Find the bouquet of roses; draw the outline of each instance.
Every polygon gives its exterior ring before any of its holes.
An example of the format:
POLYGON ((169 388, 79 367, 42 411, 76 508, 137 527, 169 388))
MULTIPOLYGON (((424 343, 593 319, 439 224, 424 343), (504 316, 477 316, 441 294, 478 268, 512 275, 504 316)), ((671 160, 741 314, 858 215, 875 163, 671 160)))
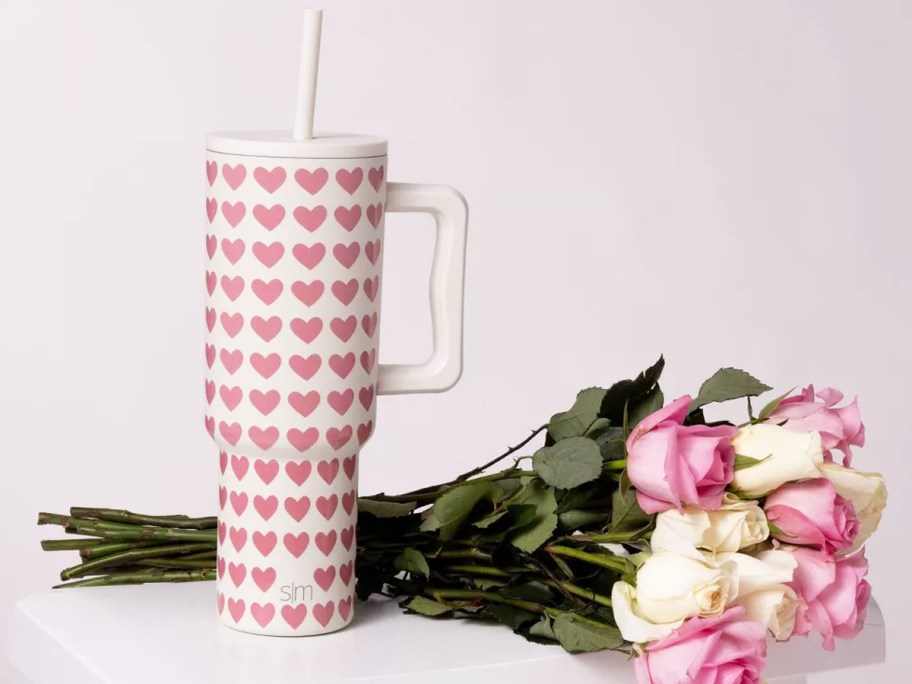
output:
MULTIPOLYGON (((784 641, 818 631, 826 649, 861 630, 870 593, 863 545, 876 528, 887 500, 882 476, 852 469, 852 449, 865 443, 857 402, 840 407, 843 396, 835 390, 788 392, 753 414, 751 399, 771 389, 743 371, 723 368, 704 383, 695 397, 683 396, 666 405, 658 381, 665 363, 661 360, 635 378, 580 392, 574 404, 503 455, 451 481, 400 495, 379 494, 359 499, 357 593, 362 599, 376 593, 399 599, 406 611, 427 616, 498 620, 532 641, 557 642, 571 652, 617 649, 634 655, 637 678, 642 683, 756 684, 764 667, 767 639, 784 641), (746 398, 748 416, 742 425, 706 420, 705 405, 746 398), (543 431, 546 443, 530 455, 515 456, 543 431), (484 472, 512 456, 515 461, 502 471, 484 472)), ((43 542, 47 550, 79 549, 83 562, 60 573, 69 586, 214 579, 217 519, 136 515, 122 510, 73 508, 68 516, 41 513, 38 522, 60 524, 83 540, 43 542)))

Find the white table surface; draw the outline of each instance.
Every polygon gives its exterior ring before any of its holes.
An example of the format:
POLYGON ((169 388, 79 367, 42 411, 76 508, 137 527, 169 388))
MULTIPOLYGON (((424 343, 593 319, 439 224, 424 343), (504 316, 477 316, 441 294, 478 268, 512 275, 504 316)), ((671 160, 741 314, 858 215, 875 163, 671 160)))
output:
MULTIPOLYGON (((320 637, 276 638, 248 635, 231 630, 217 623, 212 583, 49 590, 22 600, 12 612, 8 653, 12 664, 35 684, 280 684, 357 682, 380 684, 467 684, 489 684, 523 680, 529 682, 571 681, 575 684, 633 683, 633 668, 623 654, 608 652, 571 656, 558 647, 531 644, 501 625, 464 620, 435 620, 403 614, 394 602, 381 600, 357 604, 356 622, 344 631, 320 637)), ((856 640, 839 642, 835 654, 822 651, 817 636, 771 647, 767 675, 768 682, 801 682, 804 674, 877 663, 884 660, 885 631, 880 610, 872 603, 866 628, 856 640)))

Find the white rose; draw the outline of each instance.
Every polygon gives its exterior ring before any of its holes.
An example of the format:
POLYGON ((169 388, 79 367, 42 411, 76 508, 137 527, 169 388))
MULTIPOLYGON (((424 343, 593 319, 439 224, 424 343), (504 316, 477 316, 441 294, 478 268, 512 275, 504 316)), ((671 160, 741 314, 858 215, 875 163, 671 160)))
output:
POLYGON ((694 616, 719 616, 738 593, 738 580, 735 564, 729 562, 715 563, 660 550, 646 559, 638 569, 635 588, 624 582, 615 583, 612 594, 614 615, 624 638, 636 642, 648 641, 666 635, 682 624, 684 619, 694 616))
POLYGON ((739 592, 732 605, 741 606, 746 610, 746 619, 763 623, 777 641, 787 640, 794 630, 799 600, 794 590, 786 584, 792 581, 797 562, 792 554, 779 550, 769 550, 753 556, 739 553, 726 554, 719 557, 735 565, 737 569, 739 584, 739 592))
POLYGON ((860 529, 852 548, 845 551, 846 555, 858 550, 878 527, 887 501, 887 490, 883 477, 877 473, 861 472, 832 463, 824 463, 820 468, 822 475, 831 481, 838 494, 851 501, 860 524, 860 529))
POLYGON ((761 496, 788 482, 822 476, 819 467, 824 461, 822 441, 818 432, 794 432, 773 424, 757 424, 740 428, 731 442, 736 454, 761 461, 735 471, 732 486, 741 493, 751 496, 761 496))
POLYGON ((636 588, 626 582, 618 581, 613 586, 611 598, 615 621, 624 639, 634 643, 645 643, 663 638, 683 624, 685 620, 681 619, 667 623, 654 623, 639 616, 636 600, 636 588))
POLYGON ((685 507, 681 512, 671 509, 657 515, 655 528, 650 543, 653 551, 666 550, 692 556, 694 548, 716 553, 735 552, 766 540, 769 536, 769 529, 765 514, 756 501, 745 501, 727 492, 718 510, 704 510, 693 507, 685 507))

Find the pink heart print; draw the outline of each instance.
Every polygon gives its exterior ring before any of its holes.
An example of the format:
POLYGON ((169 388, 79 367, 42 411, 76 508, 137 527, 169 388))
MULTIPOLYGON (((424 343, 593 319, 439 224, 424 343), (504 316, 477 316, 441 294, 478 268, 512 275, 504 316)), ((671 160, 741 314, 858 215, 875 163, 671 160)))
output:
POLYGON ((254 178, 259 185, 270 194, 275 193, 285 182, 287 175, 285 169, 281 167, 275 167, 270 170, 263 167, 257 167, 254 171, 254 178))
POLYGON ((332 631, 345 625, 352 617, 355 574, 357 487, 357 452, 371 434, 375 412, 384 202, 386 198, 385 159, 324 159, 315 164, 303 160, 211 153, 206 164, 206 262, 205 426, 219 445, 217 607, 221 620, 243 631, 287 635, 332 631), (280 589, 310 585, 313 593, 280 599, 280 589))

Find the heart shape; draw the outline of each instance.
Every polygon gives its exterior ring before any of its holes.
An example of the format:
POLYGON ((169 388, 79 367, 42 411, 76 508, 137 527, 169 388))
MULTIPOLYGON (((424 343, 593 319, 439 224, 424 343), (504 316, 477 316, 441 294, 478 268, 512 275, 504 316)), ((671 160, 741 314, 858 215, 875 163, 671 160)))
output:
POLYGON ((290 461, 286 463, 285 469, 288 476, 293 482, 299 486, 302 486, 306 481, 312 471, 312 464, 308 461, 304 461, 298 462, 290 461))
POLYGON ((254 463, 254 469, 260 479, 264 484, 269 485, 275 478, 278 474, 279 470, 279 463, 275 460, 267 460, 257 459, 254 463))
POLYGON ((322 360, 318 354, 313 354, 306 357, 295 355, 289 359, 289 365, 296 374, 305 380, 310 380, 317 372, 321 366, 322 360))
POLYGON ((273 567, 263 568, 254 567, 251 571, 251 577, 262 592, 268 591, 274 583, 276 579, 276 571, 273 567))
POLYGON ((292 248, 292 253, 296 260, 307 268, 313 270, 322 260, 327 252, 324 244, 320 243, 314 243, 313 245, 297 244, 292 248))
POLYGON ((379 292, 379 276, 375 276, 372 278, 368 278, 363 281, 363 287, 365 294, 372 303, 379 292))
POLYGON ((240 239, 230 240, 227 238, 223 238, 221 244, 222 252, 232 265, 236 264, 244 254, 246 247, 244 241, 240 239))
POLYGON ((344 416, 351 407, 354 400, 354 391, 350 388, 343 392, 331 391, 328 396, 328 402, 333 409, 341 416, 344 416))
POLYGON ((239 482, 243 480, 247 473, 249 468, 249 460, 243 456, 231 455, 231 468, 235 476, 239 482))
POLYGON ((296 535, 290 533, 286 533, 283 538, 283 544, 290 553, 297 558, 300 558, 306 550, 309 544, 309 536, 306 532, 302 532, 296 535))
POLYGON ((280 400, 280 396, 279 392, 275 390, 271 390, 265 393, 258 390, 252 390, 249 394, 249 399, 256 409, 263 415, 267 415, 273 411, 278 405, 280 400))
POLYGON ((360 356, 360 362, 366 373, 370 374, 376 362, 376 349, 371 349, 370 352, 362 352, 360 356))
POLYGON ((287 436, 289 443, 299 451, 304 452, 313 446, 319 438, 319 431, 315 428, 311 427, 304 431, 294 428, 288 431, 287 436))
POLYGON ((244 318, 240 313, 228 314, 227 312, 223 312, 220 316, 220 321, 225 332, 232 338, 236 336, 244 326, 244 318))
POLYGON ((313 306, 320 298, 324 292, 324 283, 318 280, 310 283, 302 281, 295 281, 290 288, 294 296, 303 303, 308 306, 313 306))
POLYGON ((274 515, 278 508, 278 498, 273 495, 266 497, 257 494, 254 498, 254 507, 263 520, 267 521, 274 515))
POLYGON ((295 180, 302 188, 312 195, 314 195, 321 190, 328 180, 329 174, 325 168, 319 168, 311 172, 305 169, 299 169, 295 174, 295 180))
POLYGON ((325 604, 317 603, 313 605, 312 612, 316 620, 324 627, 326 627, 334 615, 334 603, 330 601, 325 604))
POLYGON ((349 586, 353 576, 353 564, 351 561, 339 566, 339 574, 340 578, 346 586, 349 586))
POLYGON ((233 190, 237 190, 246 178, 246 167, 242 164, 238 164, 233 167, 227 163, 222 165, 222 174, 224 179, 233 190))
POLYGON ((314 579, 317 584, 324 592, 329 590, 335 579, 336 575, 336 568, 333 566, 328 566, 324 568, 315 568, 313 575, 314 579))
POLYGON ((253 213, 254 217, 261 226, 267 230, 271 231, 277 227, 285 217, 285 209, 282 205, 278 204, 269 207, 259 204, 254 206, 253 213))
MULTIPOLYGON (((350 232, 354 230, 360 220, 362 212, 361 207, 357 204, 350 207, 338 206, 334 212, 334 217, 341 227, 350 232)), ((224 204, 223 206, 223 214, 224 212, 224 204)))
POLYGON ((339 611, 340 615, 344 620, 348 620, 351 614, 352 604, 352 598, 350 597, 344 600, 340 600, 339 605, 339 611))
POLYGON ((346 342, 352 337, 357 327, 357 319, 353 315, 343 319, 338 317, 333 319, 330 324, 330 327, 332 331, 341 341, 346 342))
POLYGON ((265 628, 272 620, 275 614, 275 608, 273 604, 269 603, 262 605, 255 603, 251 603, 251 613, 261 628, 265 628))
POLYGON ((243 291, 245 286, 245 282, 241 276, 229 277, 224 274, 221 278, 221 288, 231 301, 236 301, 243 291))
POLYGON ((381 247, 381 240, 378 239, 374 241, 365 243, 365 254, 372 265, 376 265, 380 255, 381 247))
POLYGON ((356 492, 353 490, 342 495, 342 505, 347 514, 350 515, 352 514, 356 500, 356 492))
POLYGON ((229 598, 227 602, 229 613, 236 624, 240 621, 245 612, 245 604, 243 600, 237 600, 229 598))
POLYGON ((306 343, 312 343, 319 335, 323 328, 323 321, 319 318, 306 319, 294 318, 291 322, 290 326, 293 333, 300 339, 306 343))
POLYGON ((284 605, 281 610, 282 617, 289 626, 293 629, 298 629, 303 622, 307 615, 307 608, 305 604, 299 604, 295 606, 284 605))
POLYGON ((236 564, 232 562, 228 562, 228 574, 235 586, 238 587, 244 582, 247 573, 246 566, 242 563, 236 564))
POLYGON ((277 336, 281 330, 282 326, 282 320, 277 316, 272 316, 267 319, 256 315, 251 321, 251 326, 260 338, 267 342, 269 342, 277 336))
POLYGON ((315 537, 315 544, 324 555, 328 557, 335 546, 337 539, 336 532, 333 530, 328 533, 319 532, 315 537))
POLYGON ((242 221, 246 214, 246 207, 244 203, 240 201, 232 204, 231 202, 224 201, 221 206, 222 213, 227 222, 233 227, 236 227, 242 221))
POLYGON ((356 467, 357 463, 356 459, 356 455, 352 455, 343 459, 343 469, 347 476, 350 481, 354 479, 356 471, 356 467))
POLYGON ((384 166, 382 166, 370 168, 368 172, 368 179, 371 186, 373 187, 375 191, 379 192, 384 179, 384 166))
POLYGON ((330 461, 320 461, 317 465, 317 471, 321 478, 328 484, 332 484, 338 474, 340 467, 339 459, 333 459, 330 461))
POLYGON ((301 415, 306 418, 310 416, 312 412, 316 409, 320 402, 320 394, 315 391, 309 391, 306 395, 298 392, 293 392, 289 394, 288 399, 289 404, 301 415))
POLYGON ((378 228, 382 218, 383 210, 383 206, 381 202, 373 205, 367 205, 366 214, 369 222, 374 229, 378 228))
POLYGON ((338 499, 337 495, 333 494, 328 497, 324 497, 322 496, 318 498, 316 506, 318 511, 327 521, 331 519, 338 506, 338 499))
POLYGON ((242 433, 242 428, 237 422, 229 424, 224 421, 220 421, 219 426, 219 433, 230 445, 236 445, 242 433))
POLYGON ((353 542, 354 542, 355 530, 354 526, 350 526, 342 530, 340 537, 342 544, 346 550, 351 550, 353 542))
POLYGON ((318 205, 311 209, 303 206, 299 206, 294 209, 293 215, 298 224, 310 232, 314 232, 322 226, 328 216, 326 206, 318 205))
POLYGON ((224 367, 230 374, 234 374, 242 364, 243 360, 243 353, 239 350, 229 350, 224 348, 219 352, 219 357, 224 367))
POLYGON ((252 534, 252 540, 254 545, 263 557, 267 557, 272 552, 276 545, 277 541, 277 536, 275 532, 270 532, 264 533, 257 531, 252 534))
POLYGON ((205 355, 206 359, 207 367, 211 369, 214 363, 216 356, 216 350, 215 346, 207 343, 205 346, 205 355))
POLYGON ((286 180, 286 172, 284 168, 280 167, 275 167, 269 171, 263 167, 257 167, 254 171, 254 178, 259 185, 265 190, 271 194, 280 188, 286 180))
POLYGON ((347 269, 350 269, 356 261, 360 253, 360 244, 356 242, 352 242, 347 245, 343 243, 336 244, 333 249, 333 254, 338 262, 347 269))
POLYGON ((267 356, 257 353, 253 353, 250 358, 251 364, 258 374, 267 379, 271 377, 278 369, 281 365, 281 357, 276 353, 271 353, 267 356))
POLYGON ((280 433, 277 427, 273 426, 264 429, 257 426, 251 426, 248 430, 248 435, 257 446, 264 451, 268 451, 273 446, 280 436, 280 433))
POLYGON ((244 492, 239 492, 231 491, 229 497, 231 505, 237 516, 242 516, 248 504, 248 495, 244 492))
POLYGON ((260 279, 255 279, 252 283, 252 289, 255 295, 267 306, 272 304, 276 301, 283 291, 284 287, 281 281, 277 279, 272 280, 267 282, 260 279))
POLYGON ((356 279, 352 279, 347 282, 339 281, 334 282, 331 289, 334 295, 342 304, 347 306, 351 304, 357 294, 359 289, 358 282, 356 279))
POLYGON ((374 396, 374 386, 364 387, 359 390, 359 400, 361 404, 365 410, 369 410, 373 402, 374 396))
POLYGON ((329 365, 333 372, 342 379, 344 379, 349 375, 353 368, 355 363, 355 357, 354 353, 350 352, 342 356, 335 354, 330 357, 329 365))
POLYGON ((348 194, 353 195, 361 184, 364 176, 363 169, 357 167, 351 170, 341 169, 337 171, 335 176, 337 182, 348 194))
POLYGON ((252 250, 255 256, 262 264, 268 268, 272 268, 280 260, 284 254, 285 249, 283 244, 279 242, 275 242, 268 244, 259 241, 254 243, 252 250))
POLYGON ((211 405, 216 393, 216 387, 214 382, 207 380, 205 384, 205 388, 207 403, 211 405))
MULTIPOLYGON (((213 198, 206 198, 206 212, 208 220, 210 224, 213 222, 215 217, 217 213, 218 207, 217 201, 213 198)), ((212 256, 210 253, 210 258, 212 256)))
POLYGON ((218 173, 218 169, 216 161, 206 161, 206 174, 209 185, 212 186, 217 178, 218 173))
POLYGON ((333 449, 337 451, 344 447, 352 437, 352 426, 346 426, 341 429, 333 428, 329 428, 326 433, 327 441, 333 449))
POLYGON ((285 498, 284 506, 289 515, 297 522, 301 522, 309 511, 311 504, 310 500, 306 495, 299 498, 289 497, 285 498))
POLYGON ((360 424, 357 429, 357 437, 360 445, 363 445, 371 435, 373 427, 372 421, 366 422, 368 423, 360 424))
POLYGON ((247 538, 247 531, 243 528, 236 528, 232 526, 229 530, 229 538, 233 547, 238 553, 243 549, 246 544, 247 538))

